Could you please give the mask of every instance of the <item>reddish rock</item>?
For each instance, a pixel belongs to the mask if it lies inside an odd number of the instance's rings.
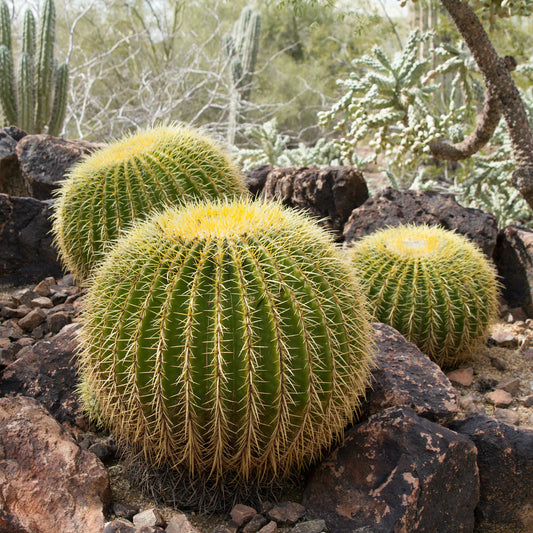
[[[11,297],[15,305],[18,306],[25,305],[23,306],[31,307],[31,301],[35,298],[40,296],[29,288],[27,288],[17,290],[13,293]]]
[[[485,400],[490,403],[497,407],[508,407],[513,401],[513,397],[507,391],[497,389],[491,392],[490,392],[485,395]]]
[[[508,378],[498,383],[497,388],[505,391],[514,396],[518,394],[521,384],[521,380],[518,378]]]
[[[289,501],[287,502],[283,502],[275,506],[267,512],[267,516],[270,520],[274,520],[279,525],[293,525],[304,516],[306,510],[304,506],[298,503]]]
[[[238,504],[233,507],[230,513],[230,515],[233,521],[239,528],[251,520],[257,513],[257,511],[251,507],[242,504]]]
[[[53,334],[57,334],[62,328],[71,322],[71,318],[65,311],[59,311],[52,314],[48,317],[48,325],[50,330]]]
[[[191,524],[186,515],[182,514],[170,521],[165,529],[166,533],[201,533],[196,527]]]
[[[126,520],[122,519],[117,519],[106,524],[102,533],[137,533],[138,529],[130,522]]]
[[[32,347],[24,348],[26,352],[0,374],[0,396],[20,393],[35,398],[50,411],[55,418],[61,422],[67,421],[72,424],[76,424],[76,420],[83,414],[76,392],[77,380],[76,372],[75,353],[78,345],[75,333],[80,325],[72,325],[53,338],[37,342]]]
[[[29,185],[32,197],[42,200],[53,198],[53,191],[58,188],[59,182],[63,179],[70,168],[86,156],[104,145],[76,140],[69,140],[44,134],[26,135],[16,146],[16,153],[23,176]]]
[[[268,523],[268,519],[263,516],[263,515],[258,513],[246,524],[242,530],[242,533],[256,533],[264,526]]]
[[[454,230],[467,237],[479,246],[486,255],[491,257],[495,247],[498,229],[496,220],[494,216],[477,209],[465,208],[456,202],[453,195],[434,192],[407,190],[403,191],[387,187],[370,198],[360,207],[353,211],[344,228],[344,238],[347,243],[357,240],[381,228],[392,227],[407,223],[426,224],[432,226],[439,225],[445,229]]]
[[[461,533],[472,532],[474,527],[474,512],[479,496],[478,474],[476,462],[476,450],[471,440],[448,429],[420,417],[409,407],[392,407],[347,430],[344,443],[312,471],[304,495],[307,513],[325,520],[329,530],[338,533],[349,533],[367,527],[374,533],[407,532],[430,533]]]
[[[0,398],[0,487],[0,507],[8,517],[33,533],[49,533],[53,531],[92,533],[103,530],[104,525],[103,509],[111,497],[108,474],[101,462],[93,455],[79,448],[73,439],[49,413],[36,401],[30,398],[19,396],[12,398]]]
[[[33,291],[40,296],[47,297],[51,296],[51,288],[55,283],[55,279],[52,277],[48,277],[41,281],[34,287]]]
[[[30,304],[33,308],[37,308],[37,307],[45,309],[49,309],[53,307],[53,303],[51,299],[47,297],[40,296],[31,300]]]
[[[261,528],[258,533],[276,533],[278,530],[277,524],[275,521],[271,521]]]
[[[463,368],[452,371],[446,374],[447,378],[452,382],[463,386],[468,387],[472,385],[474,372],[472,367],[467,368]]]
[[[489,531],[489,525],[502,525],[501,531],[520,531],[524,533],[533,531],[533,430],[514,427],[485,416],[477,416],[468,419],[455,421],[450,425],[452,429],[469,437],[476,445],[478,452],[477,460],[480,480],[480,498],[476,513],[479,531]]]
[[[291,207],[305,210],[312,216],[319,219],[319,224],[340,234],[353,209],[364,203],[368,197],[368,189],[362,173],[353,167],[345,167],[341,166],[318,169],[314,167],[298,167],[274,168],[268,173],[261,197],[267,200],[278,200]]]
[[[36,328],[46,320],[46,313],[40,308],[35,308],[29,313],[18,321],[18,325],[25,331],[31,331]]]
[[[367,399],[362,408],[361,418],[374,414],[388,407],[404,405],[416,410],[417,414],[436,422],[444,422],[449,420],[460,410],[456,392],[438,365],[433,362],[412,343],[408,341],[398,332],[390,326],[379,323],[373,324],[375,339],[375,361],[377,366],[373,371],[373,381],[367,395]]]

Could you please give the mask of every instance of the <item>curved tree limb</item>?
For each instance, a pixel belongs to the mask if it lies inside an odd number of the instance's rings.
[[[509,133],[516,170],[513,174],[513,185],[533,209],[533,133],[528,121],[525,109],[518,90],[510,73],[510,64],[508,60],[499,56],[494,48],[479,19],[472,9],[467,3],[460,0],[439,0],[454,22],[470,51],[483,76],[487,94],[487,98],[483,115],[471,137],[476,135],[481,126],[485,127],[484,137],[489,132],[489,125],[493,120],[483,119],[488,107],[494,117],[495,111],[491,109],[491,99],[499,100],[501,111],[506,121]]]

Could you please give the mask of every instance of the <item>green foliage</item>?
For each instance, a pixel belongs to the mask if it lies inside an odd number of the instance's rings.
[[[358,407],[369,380],[370,326],[364,300],[350,266],[341,256],[328,235],[303,215],[273,203],[258,203],[242,200],[196,203],[169,210],[137,225],[117,242],[93,277],[83,315],[82,350],[80,357],[82,398],[91,415],[112,430],[123,441],[156,467],[169,467],[201,478],[223,482],[251,483],[281,478],[317,458],[344,429]]]
[[[469,358],[474,349],[485,339],[498,308],[496,274],[484,254],[465,237],[437,227],[407,225],[378,231],[356,243],[349,253],[358,274],[361,278],[376,320],[387,323],[399,331],[442,367],[455,367]]]
[[[228,196],[243,196],[246,192],[243,178],[216,143],[194,130],[183,127],[161,127],[144,131],[115,142],[100,150],[73,167],[59,192],[53,228],[57,245],[64,263],[78,280],[84,280],[103,256],[108,245],[136,219],[144,219],[153,211],[169,205],[196,199],[210,199]]]
[[[267,164],[279,167],[298,166],[311,166],[322,167],[339,164],[340,152],[335,142],[320,138],[312,147],[300,142],[296,148],[290,148],[290,137],[279,132],[276,119],[272,119],[262,125],[249,128],[246,133],[250,141],[255,144],[258,148],[246,149],[241,149],[236,152],[236,159],[242,166],[244,170],[249,170],[255,167]],[[362,168],[368,161],[360,160],[358,168]]]
[[[16,125],[29,133],[39,133],[44,131],[57,136],[61,130],[66,112],[68,76],[68,68],[65,63],[56,68],[54,64],[55,9],[53,0],[45,0],[44,4],[37,52],[36,23],[32,12],[28,9],[24,16],[21,51],[18,72],[18,83],[16,79],[12,52],[10,19],[7,4],[2,0],[0,5],[0,75],[3,79],[0,83],[0,102],[7,125]]]

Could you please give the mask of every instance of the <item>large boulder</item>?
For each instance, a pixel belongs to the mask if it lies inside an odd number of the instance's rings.
[[[53,198],[53,191],[58,188],[60,182],[65,176],[70,167],[95,150],[104,145],[83,141],[65,139],[44,134],[26,135],[16,146],[16,152],[23,177],[29,185],[31,197],[43,200]]]
[[[517,428],[482,415],[462,420],[454,421],[450,426],[454,430],[467,436],[475,443],[478,451],[478,463],[480,482],[480,499],[476,511],[476,518],[480,531],[493,531],[495,525],[500,527],[496,530],[517,533],[527,533],[533,531],[533,430]]]
[[[354,167],[335,167],[319,168],[311,167],[291,167],[271,169],[266,176],[265,183],[260,196],[267,200],[279,200],[288,206],[304,210],[312,216],[318,218],[321,225],[340,234],[353,209],[364,203],[368,197],[368,189],[362,173]],[[258,173],[258,181],[262,179],[264,173]]]
[[[23,131],[13,126],[0,129],[0,193],[16,196],[29,196],[30,192],[29,185],[23,177],[16,152],[17,143],[26,135]]]
[[[51,224],[52,205],[51,201],[41,201],[36,199],[23,197],[11,197],[5,194],[0,194],[0,282],[18,285],[40,280],[48,276],[61,277],[62,271],[56,252],[52,245]]]
[[[79,324],[73,324],[66,327],[57,335],[51,338],[40,341],[20,351],[18,359],[6,367],[0,377],[0,396],[14,395],[20,393],[37,400],[60,422],[67,422],[72,425],[78,424],[82,419],[82,409],[76,394],[77,383],[75,354],[78,347],[77,334]]]
[[[20,396],[9,398],[0,398],[0,531],[26,531],[30,533],[68,532],[93,533],[102,531],[104,526],[104,507],[110,502],[111,496],[108,474],[104,466],[95,455],[80,448],[69,433],[34,399]]]
[[[438,423],[448,422],[460,409],[456,392],[448,379],[437,364],[433,362],[413,344],[405,339],[399,332],[386,324],[374,323],[375,354],[374,359],[376,365],[372,373],[372,382],[362,409],[361,418],[375,414],[387,408],[395,406],[407,406],[413,409],[418,415]]]
[[[393,407],[383,411],[347,431],[344,443],[312,471],[303,497],[309,514],[325,519],[329,530],[338,533],[351,533],[355,531],[370,531],[374,533],[411,532],[422,533],[466,533],[474,530],[474,512],[479,496],[479,482],[476,461],[476,448],[470,439],[418,416],[413,410],[407,407]]]
[[[478,245],[487,256],[491,257],[494,250],[498,230],[496,218],[492,215],[477,209],[463,207],[456,202],[453,195],[440,193],[409,190],[402,191],[387,187],[370,198],[361,206],[355,209],[344,227],[344,237],[347,244],[351,243],[377,230],[388,226],[392,227],[407,223],[437,225],[449,230],[454,230],[464,235]]]
[[[514,226],[510,226],[501,230],[498,235],[497,242],[493,257],[502,283],[502,295],[511,308],[521,307],[529,316],[533,316],[533,231],[528,229]]]

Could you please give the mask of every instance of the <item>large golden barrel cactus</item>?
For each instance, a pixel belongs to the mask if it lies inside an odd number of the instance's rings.
[[[365,237],[354,245],[348,253],[362,281],[374,313],[374,319],[390,325],[399,331],[442,367],[454,367],[468,358],[474,350],[486,337],[497,310],[497,284],[495,272],[488,260],[476,246],[462,235],[437,227],[406,225],[380,230]]]
[[[369,381],[370,345],[370,322],[364,299],[352,270],[325,232],[304,216],[277,205],[240,200],[190,204],[178,209],[169,209],[138,225],[116,243],[92,279],[82,320],[81,391],[86,407],[121,439],[156,467],[165,465],[210,479],[249,482],[280,477],[319,456],[352,418]]]
[[[53,228],[56,243],[66,267],[80,281],[87,278],[97,262],[102,259],[106,247],[117,238],[121,231],[128,228],[134,220],[147,218],[155,209],[196,199],[213,199],[225,197],[236,197],[246,194],[244,178],[217,144],[196,130],[178,126],[144,130],[112,143],[75,165],[60,189]]]

